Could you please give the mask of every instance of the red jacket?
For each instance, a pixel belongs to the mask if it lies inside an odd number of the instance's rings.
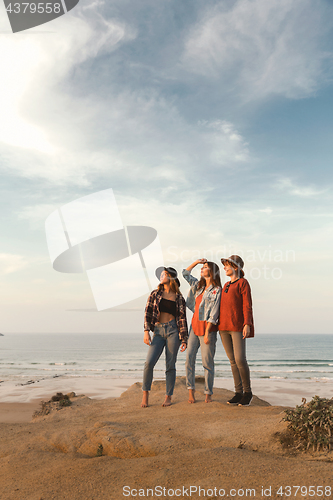
[[[250,325],[250,337],[254,337],[254,328],[252,308],[251,288],[248,282],[245,278],[241,278],[232,283],[229,280],[223,287],[221,298],[219,323],[218,328],[219,331],[235,331],[242,332],[245,325]]]

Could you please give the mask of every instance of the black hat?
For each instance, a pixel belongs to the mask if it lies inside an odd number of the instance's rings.
[[[155,271],[155,274],[159,281],[160,279],[161,274],[163,271],[167,271],[171,278],[172,279],[177,283],[178,287],[180,287],[180,282],[178,278],[177,277],[177,272],[174,268],[161,266],[162,267],[158,267]]]

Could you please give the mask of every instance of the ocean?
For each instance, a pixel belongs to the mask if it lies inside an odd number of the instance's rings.
[[[8,334],[0,337],[0,381],[13,381],[19,383],[63,376],[74,377],[133,378],[133,381],[141,380],[144,363],[148,348],[143,342],[143,334],[65,334]],[[311,335],[279,334],[257,334],[254,339],[247,339],[247,356],[252,378],[270,379],[311,380],[333,380],[333,335],[315,334]],[[215,374],[216,378],[232,378],[229,362],[225,354],[220,338],[218,337],[215,365],[216,369]],[[164,378],[164,352],[154,371],[154,378]],[[177,364],[177,375],[185,375],[185,353],[179,353]],[[196,371],[197,375],[203,375],[203,370],[199,350]]]

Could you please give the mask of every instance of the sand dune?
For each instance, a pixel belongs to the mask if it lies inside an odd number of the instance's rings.
[[[198,402],[194,405],[188,405],[184,378],[177,378],[173,406],[166,408],[161,407],[165,390],[165,382],[154,382],[149,408],[140,408],[142,392],[140,383],[133,384],[121,397],[96,400],[81,395],[73,398],[71,406],[52,411],[49,415],[34,418],[30,423],[2,423],[0,443],[0,481],[1,500],[13,499],[28,500],[91,500],[131,498],[222,498],[221,493],[237,498],[248,496],[264,497],[262,486],[270,498],[285,498],[277,494],[278,488],[295,485],[308,486],[330,485],[332,465],[330,455],[292,454],[281,446],[278,433],[283,432],[287,425],[281,421],[284,408],[272,405],[255,397],[249,408],[231,407],[225,403],[232,393],[224,389],[215,389],[213,404],[204,404],[203,383],[198,384]],[[311,498],[306,495],[297,495],[296,498]],[[246,494],[246,489],[253,489],[252,493]]]

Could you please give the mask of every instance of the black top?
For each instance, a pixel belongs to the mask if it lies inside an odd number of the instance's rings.
[[[176,317],[176,302],[172,300],[168,300],[168,299],[163,298],[160,300],[159,307],[160,312],[165,312],[170,314]]]

